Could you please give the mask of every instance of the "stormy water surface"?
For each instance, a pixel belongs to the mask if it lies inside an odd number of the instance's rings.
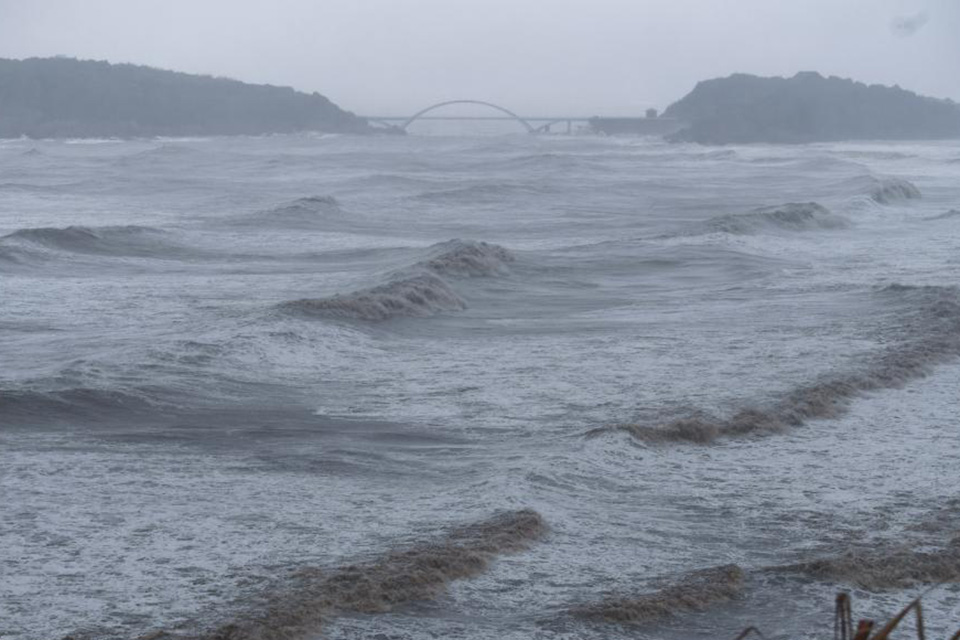
[[[960,517],[956,389],[960,383],[960,179],[956,144],[874,144],[708,149],[636,139],[507,136],[382,138],[282,136],[265,138],[76,142],[0,141],[0,575],[0,636],[14,638],[135,638],[159,632],[181,638],[730,638],[749,625],[799,638],[829,634],[834,591],[853,588],[859,614],[883,617],[935,582],[947,583],[926,598],[928,621],[940,636],[960,617]]]

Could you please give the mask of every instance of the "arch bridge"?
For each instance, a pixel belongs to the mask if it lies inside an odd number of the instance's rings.
[[[547,133],[551,132],[551,127],[556,124],[566,123],[566,133],[572,133],[572,122],[588,122],[589,118],[579,117],[523,117],[505,107],[486,101],[470,99],[446,100],[429,106],[408,117],[366,117],[368,121],[380,123],[391,129],[406,133],[409,126],[421,119],[450,120],[513,120],[517,122],[530,134]],[[478,105],[498,111],[502,115],[488,116],[429,116],[431,112],[444,107],[463,104]],[[536,127],[533,122],[539,123]]]

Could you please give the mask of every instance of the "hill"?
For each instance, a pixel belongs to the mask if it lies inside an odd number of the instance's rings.
[[[341,109],[319,93],[307,94],[285,87],[249,84],[234,80],[169,71],[143,66],[59,58],[0,59],[0,138],[27,136],[37,138],[66,137],[124,137],[257,134],[307,131],[365,133],[370,131],[365,121]]]
[[[826,78],[815,72],[801,72],[790,78],[775,77],[769,78],[740,74],[700,82],[689,94],[669,107],[663,115],[686,121],[690,126],[669,137],[673,141],[687,141],[705,144],[753,143],[799,143],[848,140],[876,140],[960,138],[960,107],[951,101],[924,97],[900,88],[865,84],[835,77]]]

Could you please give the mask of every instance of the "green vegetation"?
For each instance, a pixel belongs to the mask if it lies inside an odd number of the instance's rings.
[[[951,101],[924,97],[900,88],[865,84],[835,77],[826,78],[815,72],[803,72],[789,78],[765,78],[743,74],[700,82],[691,93],[669,107],[663,115],[685,121],[690,126],[671,136],[670,140],[715,144],[764,142],[771,143],[798,143],[846,140],[875,140],[960,138],[960,107]]]
[[[306,131],[368,133],[370,129],[364,120],[342,110],[319,93],[307,94],[285,87],[249,84],[229,79],[187,74],[128,64],[59,58],[0,59],[0,138],[27,136],[35,138],[68,137],[127,137],[260,134]]]

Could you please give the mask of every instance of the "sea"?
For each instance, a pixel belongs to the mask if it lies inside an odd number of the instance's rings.
[[[328,135],[124,140],[0,140],[0,636],[4,640],[263,639],[724,639],[756,626],[768,638],[830,638],[837,593],[849,593],[854,617],[886,621],[920,595],[929,634],[948,638],[960,622],[960,142],[891,142],[705,147],[644,138],[437,133],[402,137]]]

